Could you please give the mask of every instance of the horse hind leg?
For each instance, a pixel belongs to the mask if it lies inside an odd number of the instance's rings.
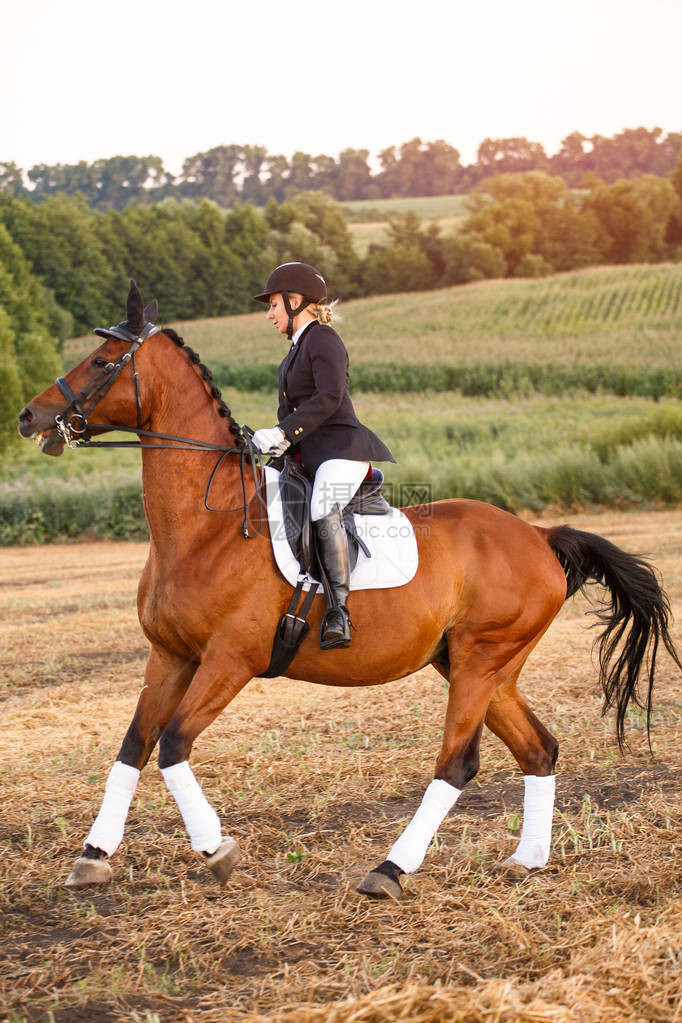
[[[420,806],[405,830],[390,850],[386,860],[368,874],[356,888],[360,893],[372,896],[400,898],[402,894],[400,876],[418,869],[438,828],[454,805],[466,783],[476,775],[479,767],[479,748],[485,714],[492,694],[499,681],[499,662],[508,659],[499,653],[494,662],[479,645],[473,644],[468,653],[448,674],[442,665],[436,665],[441,674],[449,678],[449,692],[442,748],[437,760],[434,779],[427,788]]]
[[[518,673],[494,694],[486,714],[485,723],[510,749],[524,775],[524,806],[522,832],[516,850],[502,865],[503,871],[513,877],[524,878],[532,869],[542,869],[547,863],[550,857],[555,787],[554,771],[558,753],[558,742],[539,720],[521,697],[516,687]]]

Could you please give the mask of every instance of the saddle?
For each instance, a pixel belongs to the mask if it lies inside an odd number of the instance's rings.
[[[279,570],[294,588],[287,610],[278,623],[273,641],[270,663],[259,677],[270,678],[284,674],[309,630],[307,617],[319,588],[323,572],[315,552],[314,533],[310,517],[311,482],[303,472],[298,462],[287,455],[270,461],[265,470],[267,487],[277,488],[268,493],[268,519],[273,549]],[[357,567],[359,572],[366,566],[372,566],[370,576],[359,588],[375,588],[379,579],[378,587],[402,585],[414,577],[418,562],[416,536],[400,511],[391,508],[380,492],[384,474],[375,469],[364,481],[342,513],[348,545],[351,570],[356,567],[359,549],[366,555]],[[372,547],[371,552],[356,529],[355,514],[366,524],[365,516],[383,517],[380,522],[387,532],[383,540],[368,539]],[[393,529],[398,538],[406,526],[410,532],[409,540],[390,539],[388,559],[381,545]],[[382,572],[388,563],[391,569],[390,583]],[[399,542],[402,546],[397,557],[395,545]],[[396,579],[396,560],[400,567]],[[293,579],[289,574],[293,564]]]
[[[314,546],[312,523],[310,517],[310,503],[312,484],[299,465],[293,458],[283,456],[281,468],[278,461],[274,466],[280,470],[279,488],[282,500],[285,534],[294,555],[301,566],[301,570],[319,578],[319,566]],[[383,515],[390,512],[390,506],[380,493],[384,478],[383,474],[378,468],[372,468],[372,472],[361,484],[357,492],[343,510],[342,514],[348,545],[350,569],[355,568],[360,548],[367,557],[372,556],[356,529],[354,515]]]

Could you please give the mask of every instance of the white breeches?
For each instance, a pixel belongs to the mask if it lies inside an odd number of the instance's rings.
[[[311,500],[311,521],[317,521],[327,516],[335,504],[339,504],[340,508],[344,508],[354,496],[368,472],[369,462],[344,459],[330,459],[320,465],[315,475]]]

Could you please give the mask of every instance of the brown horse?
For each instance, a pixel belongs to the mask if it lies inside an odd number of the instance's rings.
[[[274,630],[291,597],[291,588],[275,567],[267,526],[248,473],[244,499],[244,440],[204,365],[172,330],[153,327],[151,309],[129,304],[127,322],[102,333],[104,342],[65,377],[32,400],[18,416],[21,436],[39,436],[43,452],[59,456],[67,442],[103,432],[98,427],[124,426],[142,440],[143,501],[150,532],[150,553],[139,584],[138,615],[151,649],[137,708],[111,773],[100,813],[68,881],[75,886],[109,879],[108,858],[119,844],[136,780],[158,741],[160,767],[181,811],[195,850],[202,852],[219,880],[225,880],[239,856],[235,842],[220,835],[220,826],[187,763],[194,741],[249,681],[268,666]],[[446,500],[404,511],[419,528],[419,568],[413,580],[400,588],[352,592],[349,604],[355,629],[351,648],[321,652],[315,640],[325,601],[316,596],[310,618],[313,628],[288,669],[288,677],[333,686],[378,685],[406,676],[431,663],[450,683],[442,745],[424,803],[386,861],[370,873],[358,889],[369,894],[401,895],[399,875],[417,868],[434,833],[461,789],[478,771],[478,750],[484,723],[507,745],[527,779],[526,798],[535,783],[543,792],[525,810],[526,847],[508,862],[518,873],[544,864],[549,854],[553,773],[559,745],[518,693],[517,680],[527,658],[567,598],[592,579],[604,586],[611,597],[600,612],[599,656],[605,708],[616,706],[619,743],[630,700],[650,711],[657,647],[661,640],[681,668],[669,632],[670,606],[651,565],[600,537],[565,526],[541,529],[495,507],[469,500]],[[219,515],[205,507],[207,480],[222,453],[222,462],[212,482],[210,505],[231,512]],[[250,540],[241,531],[245,498],[249,502]],[[648,655],[648,666],[640,692],[637,679]],[[546,845],[528,855],[528,841]],[[198,450],[187,447],[186,436],[196,439]]]

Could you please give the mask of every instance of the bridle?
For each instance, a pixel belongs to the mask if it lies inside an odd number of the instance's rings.
[[[69,448],[85,446],[114,446],[112,442],[92,442],[88,417],[113,385],[127,365],[131,363],[134,379],[137,416],[137,424],[134,433],[141,429],[141,402],[139,384],[139,377],[135,361],[135,354],[146,339],[160,332],[160,328],[151,323],[146,323],[138,336],[120,327],[113,328],[105,335],[129,342],[129,347],[119,358],[106,364],[101,370],[78,394],[74,393],[64,377],[57,378],[56,385],[68,403],[55,417],[56,428]],[[103,424],[93,424],[102,430],[116,429],[131,430],[134,428],[109,427]],[[76,426],[74,420],[81,424]]]
[[[147,321],[138,335],[119,325],[108,330],[98,329],[94,333],[127,342],[129,346],[121,356],[103,366],[88,384],[75,394],[64,377],[57,378],[56,385],[68,403],[55,417],[56,428],[66,445],[72,449],[85,447],[136,448],[147,450],[187,450],[220,452],[220,456],[209,477],[204,498],[204,507],[212,512],[225,513],[243,510],[242,534],[249,539],[258,534],[248,532],[248,505],[245,480],[245,464],[247,459],[251,467],[255,488],[254,498],[259,502],[262,517],[265,507],[262,494],[264,478],[258,479],[258,470],[263,468],[261,454],[252,442],[253,431],[246,425],[239,426],[240,446],[229,446],[147,430],[142,427],[142,412],[138,372],[134,356],[146,340],[162,330],[154,324]],[[89,416],[129,364],[132,368],[135,389],[136,409],[136,427],[89,422]],[[225,457],[230,454],[239,454],[243,502],[240,506],[229,509],[212,508],[208,503],[209,493],[217,472]],[[90,432],[94,429],[100,432],[121,432],[173,442],[161,444],[145,444],[140,441],[94,441]]]

